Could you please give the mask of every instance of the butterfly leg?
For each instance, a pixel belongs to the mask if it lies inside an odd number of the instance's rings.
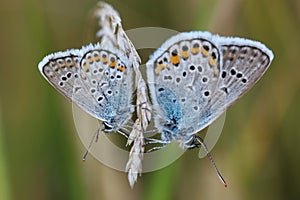
[[[165,147],[169,144],[170,144],[171,141],[169,140],[161,140],[153,138],[144,138],[147,140],[144,145],[145,146],[149,144],[162,144],[162,146],[157,146],[150,149],[146,151],[147,153],[157,150],[159,150]]]

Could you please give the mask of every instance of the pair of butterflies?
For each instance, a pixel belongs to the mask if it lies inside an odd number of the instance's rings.
[[[262,76],[269,66],[273,58],[273,52],[260,42],[234,37],[223,37],[206,32],[194,31],[178,34],[165,41],[160,48],[156,50],[149,60],[146,65],[147,84],[149,89],[153,108],[154,122],[157,132],[161,134],[161,140],[152,140],[160,143],[164,146],[175,140],[180,142],[183,148],[193,148],[204,144],[196,134],[214,121],[231,105],[251,88]],[[99,43],[89,45],[77,50],[69,50],[48,55],[40,62],[38,68],[46,80],[56,89],[68,99],[77,105],[87,113],[103,122],[103,132],[122,132],[121,130],[131,118],[136,107],[132,104],[133,98],[137,96],[134,93],[134,78],[135,74],[131,53],[118,44],[119,40],[112,41],[112,37],[108,36]],[[103,22],[101,35],[105,37],[107,26]]]

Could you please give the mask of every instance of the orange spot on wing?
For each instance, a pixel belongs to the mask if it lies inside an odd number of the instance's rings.
[[[158,75],[163,69],[168,68],[169,70],[170,66],[166,64],[157,64],[155,70],[155,74],[157,74]]]
[[[124,72],[125,71],[125,67],[123,66],[121,66],[116,69],[119,71]]]
[[[66,66],[66,65],[64,61],[60,60],[56,63],[58,63],[58,67],[61,68],[67,67]]]
[[[237,57],[233,54],[228,54],[227,58],[230,60],[233,60]]]
[[[189,52],[187,51],[181,51],[181,56],[185,59],[189,57]]]
[[[199,51],[199,48],[192,48],[191,51],[192,54],[196,54],[199,53],[200,49]]]
[[[59,68],[56,64],[53,68],[53,70],[57,72],[59,69]]]
[[[109,61],[108,60],[107,58],[102,58],[102,63],[105,64]]]
[[[95,61],[98,62],[100,61],[100,56],[98,55],[94,57]]]
[[[86,72],[90,71],[89,70],[89,64],[88,66],[87,62],[84,62],[83,66],[83,70]]]
[[[93,58],[91,57],[90,57],[87,59],[89,63],[92,63],[93,62]]]
[[[173,65],[175,65],[179,64],[180,60],[180,58],[177,54],[176,56],[171,56],[170,59]]]
[[[71,67],[75,64],[74,61],[70,61],[72,62],[66,62],[67,67]]]
[[[209,55],[209,51],[208,51],[203,47],[201,48],[201,52],[204,56],[208,56]]]
[[[109,66],[112,68],[114,68],[116,65],[116,61],[112,61],[114,62],[110,62]]]
[[[214,75],[215,77],[219,76],[219,70],[217,69],[215,70],[214,71]]]
[[[216,64],[216,58],[210,57],[209,60],[209,64],[212,66],[210,67],[214,67]]]

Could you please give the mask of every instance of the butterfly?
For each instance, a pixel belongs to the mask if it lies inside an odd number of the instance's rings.
[[[122,52],[107,45],[98,44],[93,45],[89,45],[79,50],[69,50],[48,55],[40,62],[38,68],[46,80],[55,88],[69,100],[74,103],[93,117],[102,121],[103,125],[103,132],[108,133],[117,131],[123,134],[120,130],[129,119],[134,111],[134,106],[132,105],[133,85],[133,71],[129,59]]]
[[[161,136],[161,140],[153,140],[163,144],[162,148],[173,141],[178,141],[183,149],[191,149],[199,146],[203,146],[211,159],[213,161],[204,143],[197,133],[202,130],[213,122],[253,86],[262,76],[269,66],[274,56],[271,50],[261,43],[256,41],[234,37],[224,37],[212,34],[208,32],[195,31],[189,32],[181,33],[170,38],[157,50],[154,53],[146,65],[147,69],[147,79],[154,111],[154,124]],[[156,147],[157,150],[162,147]]]

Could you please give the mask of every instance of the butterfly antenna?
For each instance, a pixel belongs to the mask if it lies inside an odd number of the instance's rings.
[[[203,140],[198,136],[197,135],[197,140],[204,149],[207,155],[214,167],[219,178],[225,187],[227,187],[227,183],[226,182],[219,171],[214,161],[214,160],[211,155],[210,152],[209,152],[207,147]]]
[[[100,126],[95,132],[91,141],[86,152],[83,157],[83,161],[85,161],[89,153],[94,142],[94,141],[97,142],[98,140],[99,133],[100,131]]]

